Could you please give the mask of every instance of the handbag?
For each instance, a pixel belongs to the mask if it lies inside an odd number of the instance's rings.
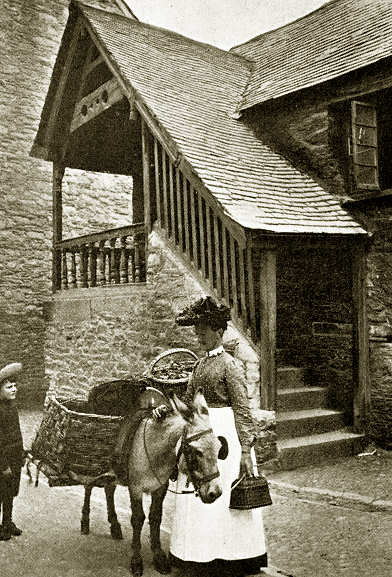
[[[245,510],[255,508],[268,506],[272,504],[272,500],[270,494],[268,482],[266,478],[262,475],[251,477],[247,477],[244,475],[233,482],[231,488],[230,504],[229,508],[234,509]]]

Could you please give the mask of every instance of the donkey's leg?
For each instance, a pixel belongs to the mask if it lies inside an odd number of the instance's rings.
[[[129,487],[131,507],[131,523],[133,531],[132,542],[132,549],[131,570],[134,577],[140,577],[143,573],[143,563],[141,553],[141,533],[145,517],[142,500],[142,493],[140,494],[133,493]]]
[[[121,525],[119,524],[115,508],[114,495],[116,486],[113,482],[113,484],[108,484],[104,485],[107,506],[108,522],[110,523],[110,527],[111,535],[113,539],[122,539],[123,537],[121,527]]]
[[[84,486],[84,501],[82,509],[81,526],[81,533],[85,535],[89,534],[90,514],[90,501],[92,490],[92,486]]]
[[[166,483],[153,493],[151,503],[149,515],[150,533],[151,548],[153,553],[153,563],[156,570],[163,574],[169,573],[171,569],[170,563],[167,556],[161,548],[160,533],[160,529],[162,514],[163,501],[167,492],[168,484]]]

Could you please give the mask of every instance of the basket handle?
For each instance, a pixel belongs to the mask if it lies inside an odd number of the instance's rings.
[[[174,348],[162,352],[150,363],[149,367],[149,371],[152,372],[153,369],[158,362],[163,358],[167,356],[169,356],[173,354],[183,352],[181,353],[186,353],[193,357],[196,361],[198,359],[197,355],[192,351],[190,349],[184,348]]]
[[[246,477],[245,472],[240,478],[235,481],[234,485],[231,486],[231,490],[235,489],[242,481],[245,477],[245,475]]]

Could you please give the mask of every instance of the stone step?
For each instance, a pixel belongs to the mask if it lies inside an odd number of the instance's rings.
[[[279,459],[280,465],[282,470],[288,470],[341,458],[351,456],[359,452],[362,448],[365,436],[361,434],[352,433],[347,428],[327,433],[278,440]]]
[[[305,385],[305,369],[292,366],[286,366],[282,367],[277,367],[277,389],[298,388],[303,388]]]
[[[321,407],[325,407],[327,402],[327,388],[323,387],[309,386],[311,387],[300,387],[277,390],[277,411],[288,411],[298,409],[298,410],[306,408],[311,409]]]
[[[344,424],[343,413],[332,409],[317,408],[313,409],[306,409],[293,411],[277,412],[276,432],[279,439],[283,438],[304,436],[324,433],[343,428]]]

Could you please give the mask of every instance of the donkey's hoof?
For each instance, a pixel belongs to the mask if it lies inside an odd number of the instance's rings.
[[[111,524],[110,529],[112,539],[119,540],[123,539],[123,536],[121,526],[119,523],[114,523],[116,524]]]
[[[130,569],[133,576],[134,577],[141,577],[143,573],[143,563],[142,558],[138,557],[136,558],[132,558],[131,563],[131,567]]]
[[[159,573],[163,574],[167,574],[171,572],[171,565],[169,560],[166,554],[161,550],[161,551],[154,553],[153,558],[153,563],[154,567]]]
[[[88,535],[89,533],[89,523],[87,522],[81,521],[81,533],[84,535]]]

